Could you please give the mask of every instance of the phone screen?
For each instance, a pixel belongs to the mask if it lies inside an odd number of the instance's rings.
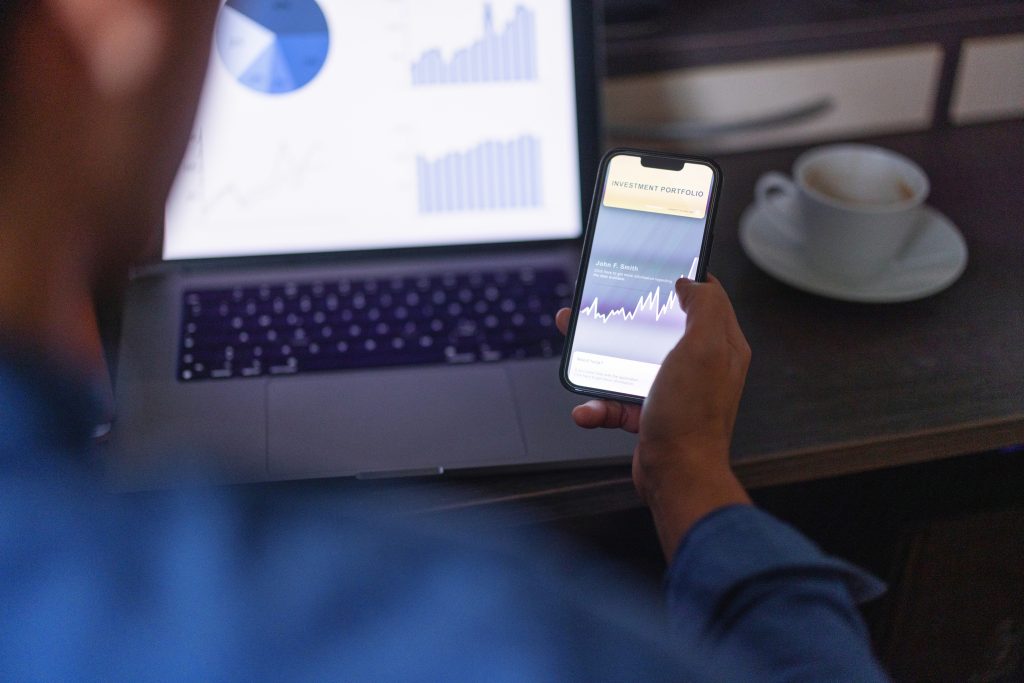
[[[573,388],[645,398],[665,357],[681,337],[685,328],[685,315],[680,309],[674,285],[679,277],[697,278],[715,182],[715,170],[705,163],[617,154],[607,162],[596,217],[592,221],[588,258],[582,270],[582,289],[564,375]]]

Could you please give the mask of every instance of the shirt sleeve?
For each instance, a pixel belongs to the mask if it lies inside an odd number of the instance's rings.
[[[731,661],[765,681],[888,680],[872,652],[869,634],[855,603],[876,598],[886,590],[883,583],[846,562],[827,556],[796,530],[751,506],[731,506],[713,512],[698,523],[684,539],[667,573],[668,606],[678,638],[704,649],[711,661]]]

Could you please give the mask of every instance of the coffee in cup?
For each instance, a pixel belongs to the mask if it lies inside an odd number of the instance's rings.
[[[861,282],[881,272],[906,246],[915,234],[923,214],[921,208],[929,192],[928,177],[918,165],[906,157],[881,147],[859,144],[839,144],[815,148],[801,155],[794,164],[791,178],[777,172],[769,172],[758,180],[755,191],[759,206],[778,228],[797,239],[810,266],[824,273],[851,282]]]

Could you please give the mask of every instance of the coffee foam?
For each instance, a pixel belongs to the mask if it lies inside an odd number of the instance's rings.
[[[829,169],[809,168],[803,175],[804,184],[811,190],[827,198],[844,203],[863,206],[880,206],[900,203],[913,199],[916,194],[910,181],[893,173],[867,174],[865,169],[851,169],[850,173],[834,168]]]

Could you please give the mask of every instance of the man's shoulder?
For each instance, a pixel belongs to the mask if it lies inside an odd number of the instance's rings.
[[[323,671],[359,678],[390,672],[401,678],[463,680],[489,677],[496,671],[520,671],[524,678],[549,678],[568,673],[595,680],[614,678],[614,673],[674,671],[680,660],[652,628],[651,603],[636,604],[618,582],[594,569],[590,557],[568,553],[556,543],[476,520],[471,526],[395,514],[395,508],[329,496],[301,496],[200,489],[125,497],[98,492],[81,482],[4,477],[0,494],[8,502],[6,528],[14,532],[15,552],[5,555],[3,596],[10,608],[6,616],[46,624],[47,637],[98,647],[95,657],[142,649],[153,666],[165,665],[186,647],[191,661],[219,661],[243,672],[268,671],[312,653]]]

